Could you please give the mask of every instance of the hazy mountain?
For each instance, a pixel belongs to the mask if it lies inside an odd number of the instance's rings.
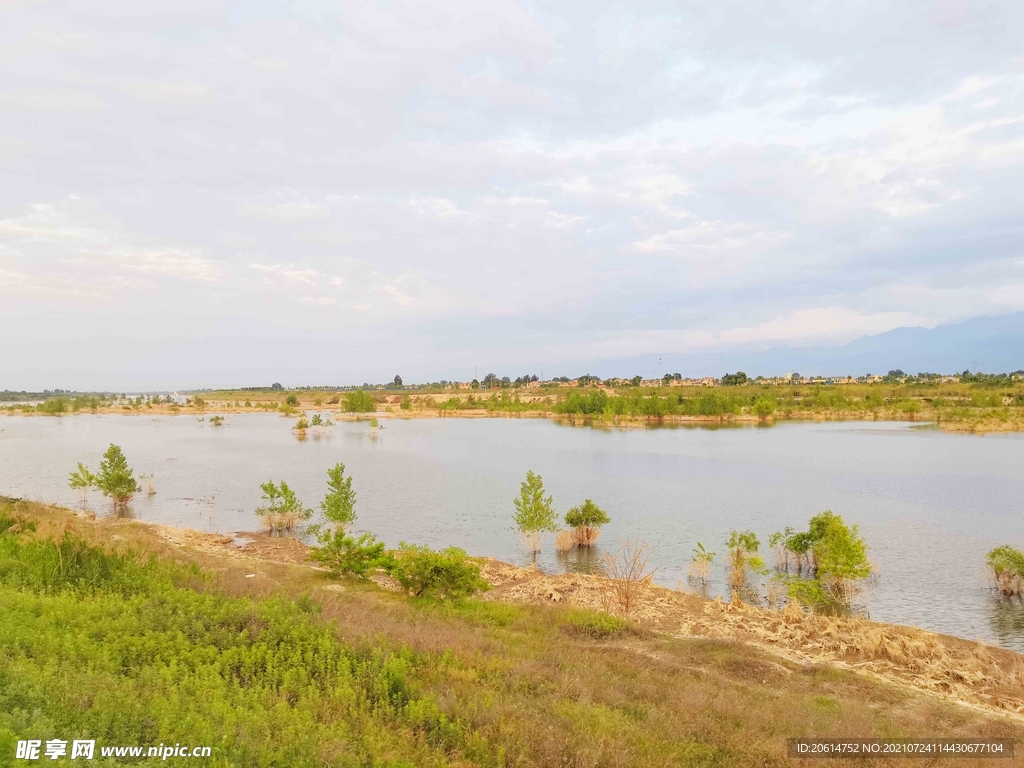
[[[905,327],[872,336],[866,336],[841,346],[798,347],[782,346],[765,349],[743,349],[685,354],[663,354],[660,370],[666,373],[679,372],[686,376],[720,375],[742,369],[750,375],[778,375],[796,371],[806,375],[863,375],[869,373],[883,373],[898,368],[910,373],[926,371],[945,373],[960,372],[966,369],[995,373],[1024,369],[1024,312],[1010,315],[975,318],[964,322],[931,328]],[[621,376],[638,374],[651,378],[659,374],[658,355],[644,355],[640,357],[595,361],[586,372],[600,376]]]

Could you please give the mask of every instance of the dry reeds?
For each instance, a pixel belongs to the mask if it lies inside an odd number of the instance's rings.
[[[646,595],[651,586],[655,569],[648,570],[648,564],[654,550],[651,545],[639,539],[632,541],[626,539],[617,553],[606,553],[604,557],[606,571],[611,587],[611,597],[619,611],[626,616],[632,615]]]
[[[556,550],[560,552],[567,552],[571,550],[577,545],[578,541],[575,530],[565,530],[559,532],[556,537],[555,544]]]

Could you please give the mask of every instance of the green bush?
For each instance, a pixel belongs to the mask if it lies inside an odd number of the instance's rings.
[[[987,565],[993,576],[997,586],[1004,595],[1019,595],[1024,594],[1024,552],[1007,545],[1003,545],[990,551],[986,558]]]
[[[400,404],[400,409],[408,411],[412,409],[412,401],[410,396],[407,394],[402,397]]]
[[[357,391],[346,393],[343,398],[343,410],[347,412],[360,413],[372,412],[376,410],[376,405],[373,396],[361,389],[357,389]]]
[[[582,505],[569,509],[564,518],[567,525],[574,529],[575,541],[579,546],[589,546],[595,544],[600,532],[600,527],[611,522],[610,517],[590,499],[586,499]]]
[[[357,538],[345,533],[343,529],[335,528],[318,536],[321,546],[312,548],[310,554],[311,559],[324,565],[336,574],[364,579],[378,569],[392,570],[394,559],[385,552],[385,543],[377,541],[372,534],[365,533]]]
[[[129,503],[135,493],[140,492],[141,488],[133,476],[133,470],[128,466],[127,461],[120,447],[114,444],[110,444],[101,461],[98,475],[95,478],[95,485],[104,495],[112,499],[116,507],[123,508]]]
[[[490,746],[453,715],[442,713],[431,696],[418,693],[426,659],[409,649],[381,644],[357,649],[341,642],[334,627],[322,622],[312,601],[234,599],[186,585],[205,586],[207,576],[195,568],[106,553],[68,535],[60,544],[50,541],[20,542],[10,535],[0,537],[0,730],[1,754],[13,756],[14,742],[48,733],[96,738],[96,758],[104,745],[184,743],[213,746],[212,764],[242,766],[442,766],[473,757],[493,765]]]
[[[284,404],[289,406],[296,407],[299,405],[299,400],[296,395],[290,393],[285,399]]]
[[[626,620],[614,615],[585,609],[574,609],[567,612],[565,616],[566,628],[570,633],[588,636],[593,638],[604,639],[620,635],[630,631],[632,627]]]
[[[552,503],[554,499],[550,496],[545,497],[545,490],[541,476],[528,470],[525,480],[521,483],[520,496],[513,500],[516,511],[513,518],[519,531],[524,535],[533,552],[540,551],[540,538],[543,533],[557,530],[557,523]]]
[[[412,545],[402,542],[394,555],[394,560],[388,566],[390,573],[408,593],[414,596],[456,599],[490,589],[489,585],[480,574],[480,569],[468,556],[465,551],[453,546],[437,552],[423,545]]]

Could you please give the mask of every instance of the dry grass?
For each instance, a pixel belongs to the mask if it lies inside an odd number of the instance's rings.
[[[555,542],[556,550],[560,552],[567,552],[572,550],[577,544],[577,538],[574,530],[558,531]]]

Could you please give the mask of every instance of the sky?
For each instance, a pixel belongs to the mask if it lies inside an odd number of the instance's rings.
[[[474,373],[572,375],[605,358],[839,343],[899,327],[935,325],[1024,310],[1024,3],[959,0],[631,2],[290,2],[33,2],[6,0],[0,39],[0,389],[106,389],[335,383],[473,378]]]

